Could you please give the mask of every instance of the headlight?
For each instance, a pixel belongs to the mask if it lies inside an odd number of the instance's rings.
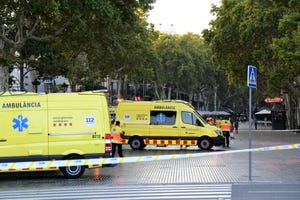
[[[218,135],[222,136],[222,132],[219,130],[215,130],[215,133]]]

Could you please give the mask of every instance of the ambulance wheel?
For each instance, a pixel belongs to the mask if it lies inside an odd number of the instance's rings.
[[[134,150],[140,150],[144,149],[146,145],[144,143],[142,138],[138,137],[132,137],[134,138],[130,139],[130,143],[129,141],[130,147]]]
[[[85,166],[70,166],[66,167],[61,167],[59,168],[60,170],[66,178],[73,179],[78,178],[82,176],[85,170]],[[81,156],[73,155],[71,156],[69,156],[65,158],[65,160],[78,159],[82,159],[82,157]]]
[[[203,150],[208,150],[212,148],[213,144],[212,140],[208,137],[202,137],[204,138],[200,138],[198,142],[198,147]]]

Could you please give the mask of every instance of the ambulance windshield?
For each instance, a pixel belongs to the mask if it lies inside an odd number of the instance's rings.
[[[198,112],[194,111],[194,114],[200,119],[203,124],[208,124],[208,123]]]

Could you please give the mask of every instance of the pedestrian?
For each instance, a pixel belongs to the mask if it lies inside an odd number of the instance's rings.
[[[222,130],[224,136],[225,136],[225,144],[222,146],[226,147],[225,146],[226,143],[227,148],[228,147],[229,147],[230,140],[229,142],[231,127],[232,126],[230,120],[226,119],[223,120],[221,120],[220,126]]]
[[[221,119],[218,115],[215,123],[216,127],[221,128]]]
[[[230,135],[230,139],[235,139],[234,136],[234,125],[233,127],[234,122],[232,118],[231,117],[229,118],[231,126]]]
[[[239,122],[239,117],[236,117],[234,123],[235,134],[238,134]]]
[[[213,118],[211,117],[207,117],[206,120],[209,124],[214,126],[215,124],[215,122]]]
[[[255,130],[257,130],[257,120],[255,116],[254,117],[253,121],[254,121]]]
[[[112,157],[114,157],[115,156],[116,148],[118,148],[118,153],[119,157],[124,157],[123,154],[122,150],[123,136],[125,134],[123,130],[121,129],[120,125],[120,121],[116,121],[115,126],[112,127],[111,134],[112,151]]]

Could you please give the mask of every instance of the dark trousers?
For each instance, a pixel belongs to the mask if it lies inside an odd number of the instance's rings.
[[[223,146],[225,147],[225,144],[226,144],[227,147],[229,147],[229,141],[230,143],[229,139],[230,137],[230,133],[231,132],[228,131],[224,132],[225,139],[225,143]]]
[[[118,153],[119,157],[124,157],[122,151],[122,144],[112,143],[112,157],[114,157],[115,156],[116,148],[118,148]]]

